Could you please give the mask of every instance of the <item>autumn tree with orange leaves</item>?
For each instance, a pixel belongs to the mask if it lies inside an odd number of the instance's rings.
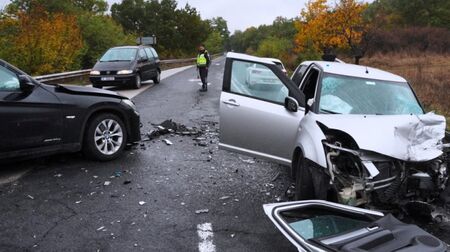
[[[77,61],[80,51],[83,46],[80,30],[77,24],[77,20],[75,16],[58,13],[50,14],[42,9],[37,8],[32,12],[26,14],[20,11],[16,17],[3,17],[0,23],[0,33],[5,32],[4,29],[10,30],[9,35],[9,41],[2,41],[0,42],[9,44],[8,57],[11,63],[12,63],[29,73],[37,75],[45,73],[62,72],[72,68]]]
[[[312,48],[317,52],[327,52],[331,49],[350,51],[355,59],[355,63],[359,64],[359,59],[364,55],[365,49],[365,43],[368,41],[366,37],[370,28],[369,24],[363,19],[363,14],[369,4],[357,2],[356,0],[341,0],[334,7],[330,7],[325,0],[311,0],[306,4],[306,8],[302,10],[300,20],[295,24],[298,32],[295,38],[296,49],[299,54]]]

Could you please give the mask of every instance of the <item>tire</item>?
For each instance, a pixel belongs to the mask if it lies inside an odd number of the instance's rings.
[[[308,163],[301,153],[297,163],[296,180],[296,192],[295,196],[296,200],[306,200],[315,199],[315,196],[313,180],[310,169],[310,167],[308,167]]]
[[[141,88],[142,82],[141,77],[139,73],[137,73],[135,79],[135,83],[133,84],[133,88],[136,89],[137,89]]]
[[[157,72],[157,76],[152,79],[154,83],[155,84],[159,84],[160,82],[160,74],[161,76],[159,69]]]
[[[122,120],[117,115],[106,113],[104,114],[100,114],[89,120],[84,137],[83,146],[83,152],[88,158],[99,161],[109,161],[115,159],[121,155],[127,143],[127,137],[126,128]]]

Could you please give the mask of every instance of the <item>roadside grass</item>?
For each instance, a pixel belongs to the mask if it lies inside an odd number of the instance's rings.
[[[361,59],[361,64],[374,67],[397,74],[405,78],[411,84],[422,103],[425,107],[427,111],[435,111],[436,114],[440,114],[445,116],[447,120],[447,130],[450,130],[450,54],[445,55],[424,53],[408,53],[404,52],[402,53],[376,54],[370,57]]]

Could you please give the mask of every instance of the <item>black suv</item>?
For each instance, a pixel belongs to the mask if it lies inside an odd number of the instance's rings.
[[[36,81],[20,70],[0,59],[0,121],[0,160],[22,157],[29,158],[63,152],[76,152],[81,150],[90,158],[103,161],[111,160],[119,156],[127,144],[131,144],[140,140],[140,118],[135,106],[129,99],[110,91],[78,86],[46,85]]]
[[[101,88],[104,86],[122,86],[131,85],[132,87],[137,89],[141,87],[141,82],[151,80],[156,84],[160,82],[160,75],[161,73],[159,57],[156,51],[153,47],[145,46],[125,46],[121,47],[115,47],[108,50],[95,65],[90,73],[90,80],[94,87]]]

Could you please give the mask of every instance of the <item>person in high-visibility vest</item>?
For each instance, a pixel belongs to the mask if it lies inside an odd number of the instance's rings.
[[[207,85],[208,69],[210,65],[210,57],[208,51],[206,50],[204,44],[200,45],[198,49],[197,62],[197,66],[198,72],[200,76],[202,84],[202,88],[199,90],[202,92],[206,92],[207,90]]]

